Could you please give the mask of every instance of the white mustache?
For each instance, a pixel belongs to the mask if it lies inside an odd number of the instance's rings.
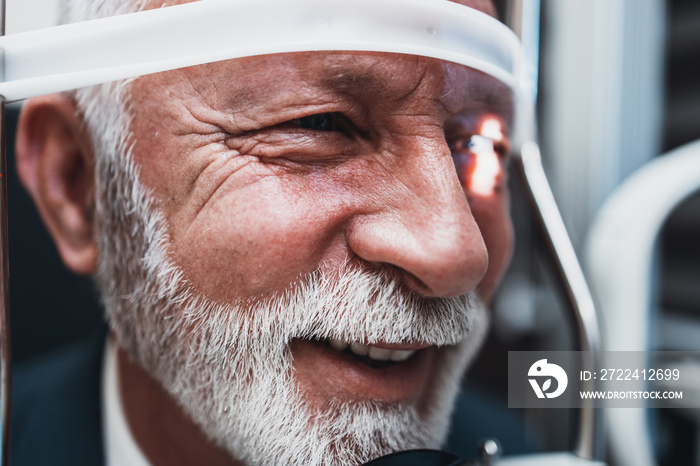
[[[302,289],[295,297],[303,302],[294,303],[300,308],[307,308],[288,331],[290,336],[310,339],[355,341],[367,344],[380,343],[400,343],[404,344],[425,343],[438,346],[453,345],[462,340],[469,332],[472,327],[471,309],[476,301],[472,295],[465,295],[454,298],[428,298],[406,288],[398,278],[382,270],[369,271],[358,267],[345,266],[334,279],[315,274],[309,277]]]
[[[316,273],[311,274],[298,285],[288,290],[256,302],[221,304],[216,305],[217,329],[210,327],[207,352],[214,353],[224,349],[236,348],[250,354],[269,352],[272,348],[283,352],[292,340],[297,338],[313,340],[335,340],[368,344],[382,343],[399,344],[425,344],[439,346],[455,345],[464,339],[474,328],[482,305],[475,293],[449,298],[424,297],[406,288],[398,278],[382,270],[369,270],[358,267],[345,266],[332,278]],[[207,308],[212,309],[195,298],[189,304],[193,312],[185,312],[193,318],[185,324],[206,328],[212,324]],[[229,330],[222,332],[222,327]]]

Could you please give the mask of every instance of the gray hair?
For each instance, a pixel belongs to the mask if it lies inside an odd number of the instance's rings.
[[[128,139],[127,95],[128,81],[118,81],[110,83],[79,89],[70,93],[76,102],[79,112],[85,121],[92,140],[95,151],[95,157],[99,159],[104,155],[102,150],[105,142],[109,141],[114,146],[123,146]],[[60,23],[67,23],[84,21],[123,14],[143,9],[148,0],[63,0]],[[124,150],[115,152],[126,154]]]
[[[76,103],[79,112],[84,120],[91,138],[97,161],[107,156],[126,153],[129,138],[128,133],[129,120],[128,115],[128,81],[118,81],[80,89],[69,93]],[[148,0],[64,0],[61,11],[61,24],[84,21],[128,13],[142,9]],[[122,150],[103,150],[110,147]]]
[[[161,216],[157,215],[153,198],[138,180],[138,168],[132,158],[133,138],[131,128],[132,116],[130,94],[132,78],[80,89],[68,93],[75,103],[89,136],[94,157],[95,197],[94,201],[95,217],[95,239],[99,249],[98,268],[94,277],[100,291],[100,295],[107,318],[111,321],[119,317],[113,312],[120,297],[131,293],[138,280],[123,280],[124,276],[140,277],[141,262],[146,254],[155,226],[162,222]],[[141,10],[146,6],[147,0],[67,0],[62,11],[62,22],[66,23],[89,20]],[[151,219],[147,226],[139,221],[140,217]],[[134,237],[146,238],[145,242],[132,241]]]

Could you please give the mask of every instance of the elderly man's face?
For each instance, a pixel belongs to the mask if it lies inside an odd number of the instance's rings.
[[[424,296],[451,297],[479,288],[480,295],[488,300],[511,251],[507,193],[503,174],[496,174],[492,192],[470,193],[468,173],[461,180],[455,165],[463,169],[459,145],[488,126],[505,133],[510,119],[507,90],[493,79],[460,66],[412,56],[348,53],[301,53],[236,60],[139,79],[133,87],[135,160],[141,168],[141,181],[155,193],[169,224],[172,257],[196,290],[219,302],[256,298],[293,287],[300,278],[317,271],[332,277],[345,263],[373,269],[387,269],[407,287]],[[298,339],[291,345],[298,377],[307,394],[321,405],[331,396],[370,397],[388,401],[419,399],[431,378],[439,349],[423,349],[422,364],[398,371],[404,383],[339,359],[329,347]],[[402,347],[398,341],[375,342],[379,348],[409,350],[422,348],[418,341]]]
[[[98,231],[103,237],[98,275],[114,333],[131,356],[164,386],[208,437],[235,457],[255,464],[325,463],[327,454],[339,457],[337,464],[353,464],[396,449],[437,445],[444,436],[452,398],[464,368],[484,337],[485,321],[478,297],[488,302],[509,260],[512,238],[505,173],[512,100],[510,91],[495,79],[459,65],[408,55],[350,52],[310,52],[246,58],[142,77],[129,84],[130,155],[139,177],[120,164],[106,170],[116,181],[97,180]],[[129,411],[129,371],[121,382]],[[138,194],[133,200],[117,196],[113,190]],[[485,10],[488,2],[468,2]]]

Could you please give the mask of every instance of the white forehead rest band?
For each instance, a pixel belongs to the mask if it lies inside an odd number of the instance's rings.
[[[267,54],[319,50],[392,52],[437,58],[465,65],[491,75],[515,89],[520,46],[517,37],[503,24],[482,12],[444,0],[203,0],[198,2],[49,28],[0,38],[0,47],[4,51],[5,79],[0,85],[0,95],[11,101],[168,70],[228,59]]]

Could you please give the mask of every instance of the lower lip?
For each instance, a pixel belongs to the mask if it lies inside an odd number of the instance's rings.
[[[321,342],[297,339],[290,344],[297,378],[302,390],[312,399],[318,397],[321,404],[329,399],[374,400],[389,403],[415,401],[420,399],[428,386],[435,356],[436,348],[430,347],[415,352],[408,360],[379,368],[373,368],[359,361],[352,356],[335,350],[326,344]]]

